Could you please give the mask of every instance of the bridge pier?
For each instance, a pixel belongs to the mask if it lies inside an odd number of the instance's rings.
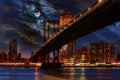
[[[59,50],[55,50],[54,52],[53,50],[53,62],[51,62],[49,61],[50,57],[49,54],[45,54],[44,57],[43,62],[41,68],[44,69],[53,69],[62,67],[62,65],[59,60]]]
[[[53,58],[54,56],[53,63],[60,63],[59,56],[59,50],[57,50],[53,52]]]
[[[46,57],[45,60],[46,63],[49,63],[49,57],[50,59],[49,54],[46,54],[45,57]]]
[[[49,54],[44,54],[42,57],[42,63],[49,63]]]

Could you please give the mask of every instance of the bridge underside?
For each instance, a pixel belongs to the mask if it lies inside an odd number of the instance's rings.
[[[116,0],[116,3],[112,3],[111,1],[113,0],[110,0],[110,3],[109,1],[102,6],[98,8],[86,16],[82,19],[78,21],[72,25],[67,29],[65,30],[57,36],[46,45],[36,52],[36,56],[37,56],[41,55],[45,53],[47,54],[52,51],[60,49],[61,47],[67,43],[80,38],[86,35],[98,30],[103,28],[118,21],[120,21],[120,1],[118,0],[118,3]]]

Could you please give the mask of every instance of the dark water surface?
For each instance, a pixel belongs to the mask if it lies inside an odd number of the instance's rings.
[[[40,68],[36,67],[29,68],[17,67],[1,67],[0,70],[0,80],[120,80],[120,68],[106,68],[102,67],[98,68],[99,67],[95,68],[91,68],[77,67],[65,67],[58,70],[53,70],[55,71],[49,70],[50,71],[41,70]]]

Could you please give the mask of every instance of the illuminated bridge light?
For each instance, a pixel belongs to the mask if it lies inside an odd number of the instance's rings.
[[[88,10],[91,10],[91,8],[88,8]]]
[[[67,29],[67,26],[65,26],[65,29]]]
[[[67,25],[70,26],[72,24],[70,23]]]
[[[50,39],[48,39],[48,42],[50,42]]]
[[[63,31],[65,28],[66,27],[63,27]]]
[[[46,43],[46,41],[44,45],[45,47]]]
[[[82,15],[84,14],[80,14],[80,18]]]
[[[41,66],[43,64],[39,63],[36,63],[36,66]]]
[[[50,39],[51,38],[49,38],[46,43],[48,43]]]
[[[55,37],[57,36],[56,32],[55,35],[54,33]]]
[[[100,3],[104,0],[98,0],[99,4]]]
[[[53,36],[51,36],[50,39],[51,41],[53,38]]]
[[[60,34],[63,30],[62,28],[60,31]]]
[[[62,30],[63,29],[60,29],[60,33]]]
[[[58,32],[55,34],[58,35],[60,33]]]
[[[51,40],[53,37],[52,35],[49,39]]]
[[[76,20],[77,19],[74,19],[74,23]]]
[[[64,26],[64,30],[66,27],[68,26]]]
[[[51,41],[51,37],[48,41],[49,43]]]

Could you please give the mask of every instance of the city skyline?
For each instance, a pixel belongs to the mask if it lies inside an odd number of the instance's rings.
[[[120,0],[0,0],[0,80],[58,80],[120,80],[119,72],[120,74]]]
[[[69,53],[69,49],[68,48],[64,48],[64,47],[60,50],[59,57],[60,63],[91,63],[89,64],[94,63],[113,63],[117,62],[116,63],[120,61],[119,54],[120,56],[120,52],[119,51],[116,55],[114,50],[115,48],[115,44],[112,42],[102,42],[96,43],[96,42],[94,43],[90,43],[89,49],[88,50],[86,46],[83,46],[77,50],[74,51],[77,53]],[[12,39],[14,40],[9,41],[9,52],[0,52],[0,58],[1,56],[0,63],[22,63],[20,62],[25,63],[35,63],[34,53],[32,51],[30,56],[26,58],[22,56],[24,54],[22,53],[18,53],[17,50],[17,43],[16,39]],[[54,60],[53,61],[54,57],[54,52],[52,53],[50,53],[52,56],[49,55],[49,61],[51,64]],[[38,62],[41,63],[42,63],[42,58],[40,55],[38,58]]]
[[[85,47],[89,48],[90,43],[97,42],[95,43],[104,42],[114,42],[115,44],[115,53],[118,53],[120,51],[119,40],[119,34],[117,34],[117,32],[113,34],[112,32],[110,35],[112,36],[106,36],[109,35],[109,30],[110,31],[114,31],[119,30],[119,27],[120,23],[119,22],[114,24],[112,24],[117,26],[115,26],[116,28],[116,29],[112,27],[112,25],[105,28],[98,31],[94,32],[93,33],[86,36],[82,38],[77,40],[76,42],[76,46],[77,50],[81,48],[83,47],[81,46],[87,46]],[[22,56],[27,58],[30,57],[32,51],[33,53],[38,47],[38,46],[33,50],[29,51],[26,55],[26,53],[23,53],[25,52],[21,50],[20,47],[21,44],[18,39],[16,39],[18,43],[18,52],[20,52],[24,54]],[[1,47],[0,50],[1,48],[2,50],[1,49],[0,51],[6,51],[7,53],[9,49],[8,46],[9,44],[8,42],[6,46],[7,48],[4,49],[2,48],[5,46],[3,45],[2,44],[3,47]],[[104,36],[108,37],[106,38],[102,36]],[[114,30],[110,30],[110,28],[112,29]],[[29,47],[31,47],[30,45]],[[96,35],[97,34],[99,35]]]
[[[1,51],[0,50],[1,53],[5,53],[9,55],[11,55],[11,57],[9,56],[8,58],[12,58],[10,59],[14,58],[18,58],[16,57],[20,52],[21,55],[21,57],[26,58],[30,59],[28,58],[30,58],[32,53],[35,53],[33,51],[29,53],[29,55],[28,56],[24,56],[24,53],[21,53],[23,51],[18,51],[20,50],[16,47],[20,46],[16,43],[18,43],[16,39],[13,39],[9,41],[8,47],[8,51],[3,51],[5,50]],[[74,55],[78,54],[77,53],[77,51],[78,51],[84,48],[84,47],[89,50],[91,49],[91,45],[94,44],[106,43],[107,45],[108,43],[111,44],[109,45],[114,44],[114,50],[113,48],[114,54],[114,55],[116,58],[119,52],[120,54],[120,51],[116,52],[115,49],[115,45],[117,45],[113,42],[105,42],[101,41],[102,42],[93,42],[89,43],[89,46],[86,46],[84,45],[78,48],[78,46],[76,50],[75,49],[75,54],[71,54]],[[64,45],[61,49],[62,50],[65,50],[65,54],[64,53],[64,51],[60,52],[60,55],[65,55],[69,55],[68,52],[69,52],[68,45]],[[75,45],[77,45],[76,43]],[[67,53],[66,52],[67,49]],[[51,56],[53,56],[52,54]]]

